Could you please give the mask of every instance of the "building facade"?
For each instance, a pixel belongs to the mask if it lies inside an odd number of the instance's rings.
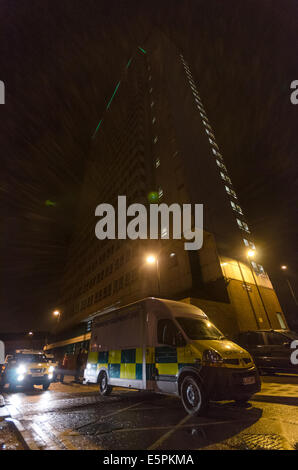
[[[191,68],[184,57],[169,40],[160,33],[155,33],[140,47],[128,61],[92,137],[92,148],[87,161],[75,228],[69,248],[68,259],[57,306],[61,311],[60,329],[67,329],[99,311],[126,304],[151,295],[190,302],[202,307],[219,328],[230,334],[240,330],[263,328],[286,328],[286,321],[268,275],[259,263],[247,260],[247,251],[256,249],[249,226],[234,188],[198,90],[197,77],[193,76]],[[98,240],[95,235],[95,210],[98,204],[109,203],[116,208],[118,195],[127,196],[127,205],[137,202],[148,206],[150,202],[171,204],[200,203],[204,205],[204,240],[202,250],[186,252],[183,240],[173,240],[164,226],[160,225],[160,237],[156,240],[130,239]],[[147,254],[155,254],[159,265],[146,263]]]

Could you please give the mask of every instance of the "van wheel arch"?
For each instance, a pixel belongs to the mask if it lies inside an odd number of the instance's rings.
[[[192,369],[185,369],[187,370],[182,370],[182,371],[178,377],[178,391],[179,397],[181,394],[181,386],[183,381],[186,376],[190,376],[192,377],[199,382],[200,385],[204,387],[204,384],[198,372]]]

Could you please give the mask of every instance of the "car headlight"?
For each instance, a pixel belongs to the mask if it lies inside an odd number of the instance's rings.
[[[55,366],[50,366],[48,370],[50,372],[48,373],[53,373],[55,368],[53,367]]]
[[[87,369],[91,369],[91,364],[89,362],[86,367]]]
[[[20,374],[22,375],[18,375],[17,379],[19,382],[24,380],[24,375]]]
[[[17,369],[17,374],[22,375],[26,373],[26,368],[22,363]]]
[[[223,359],[219,353],[214,350],[210,349],[204,351],[202,360],[203,364],[203,365],[219,367],[223,366]]]

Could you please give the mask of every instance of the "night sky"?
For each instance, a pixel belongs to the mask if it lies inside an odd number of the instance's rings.
[[[290,83],[298,77],[297,45],[298,7],[296,0],[229,0],[187,1],[173,0],[160,2],[77,0],[2,0],[0,26],[0,80],[4,81],[6,89],[6,104],[0,107],[1,119],[0,139],[1,159],[1,235],[0,331],[44,330],[51,328],[53,321],[50,314],[59,293],[59,282],[67,252],[67,245],[72,229],[85,163],[93,134],[105,106],[132,52],[155,27],[161,28],[179,47],[190,65],[218,143],[254,235],[261,262],[273,280],[282,286],[284,281],[280,276],[280,264],[288,264],[290,280],[295,288],[297,281],[297,243],[298,225],[297,218],[298,180],[297,143],[298,107],[290,103]],[[293,319],[297,312],[291,305],[289,309]],[[56,204],[46,205],[47,200]]]

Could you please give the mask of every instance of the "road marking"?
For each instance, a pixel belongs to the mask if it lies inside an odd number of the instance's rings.
[[[55,436],[57,440],[61,442],[68,450],[78,450],[70,441],[64,434],[65,433],[57,431],[48,423],[43,423],[44,425],[48,430],[51,433]]]
[[[187,415],[177,424],[165,434],[162,436],[150,446],[147,450],[153,450],[157,448],[166,440],[176,431],[187,421],[192,417],[194,416],[190,415]]]
[[[33,423],[32,422],[31,427],[37,435],[41,438],[44,443],[46,447],[53,447],[58,450],[60,450],[60,449],[54,441],[50,438],[48,434],[44,432],[40,426],[36,423]]]
[[[90,422],[89,422],[78,427],[73,428],[76,430],[77,430],[82,428],[96,423],[108,417],[110,417],[128,410],[129,409],[133,408],[143,403],[145,401],[137,403],[134,404],[116,411],[100,417],[94,421]]]

